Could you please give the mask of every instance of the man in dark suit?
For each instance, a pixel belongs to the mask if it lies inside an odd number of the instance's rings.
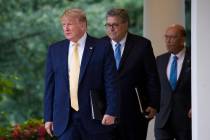
[[[113,56],[110,47],[104,47],[96,46],[96,39],[90,36],[86,33],[87,25],[86,17],[83,11],[79,9],[67,9],[61,17],[61,22],[66,39],[53,44],[49,47],[46,65],[45,89],[44,106],[44,113],[45,127],[47,131],[51,136],[55,135],[60,140],[112,140],[112,131],[115,125],[114,124],[115,119],[119,114],[119,90],[117,87],[116,78],[116,70]],[[93,120],[91,117],[90,92],[92,90],[101,91],[97,94],[105,94],[106,102],[106,106],[105,113],[102,120]]]
[[[151,43],[148,39],[129,33],[128,30],[129,19],[127,11],[123,9],[112,9],[107,12],[106,19],[106,25],[105,23],[107,34],[108,35],[100,40],[100,45],[104,47],[109,47],[113,49],[113,53],[115,57],[117,70],[118,74],[118,79],[120,87],[120,99],[121,105],[120,120],[118,125],[116,129],[116,135],[118,140],[145,140],[146,138],[149,119],[153,118],[157,111],[159,106],[159,96],[160,88],[158,74],[155,59],[151,45]],[[142,105],[146,107],[143,107],[144,111],[148,113],[147,118],[142,114],[139,104],[139,98],[143,96],[147,98],[147,103]],[[137,93],[136,88],[138,91]]]
[[[184,27],[180,25],[175,24],[168,27],[165,34],[165,41],[168,52],[157,57],[157,64],[161,85],[161,96],[160,111],[157,115],[155,125],[155,136],[157,140],[174,140],[174,138],[177,140],[191,140],[191,54],[189,49],[185,47],[184,42],[185,44],[185,39],[186,35]]]

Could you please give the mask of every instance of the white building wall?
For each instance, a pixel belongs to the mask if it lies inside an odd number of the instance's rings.
[[[185,9],[184,0],[144,0],[144,10],[143,33],[145,37],[149,38],[152,42],[153,48],[155,55],[158,55],[164,53],[162,52],[166,52],[166,49],[164,41],[164,34],[167,27],[172,24],[176,23],[180,24],[184,26],[185,24]]]
[[[191,22],[192,26],[191,28],[192,40],[191,45],[192,43],[192,111],[193,115],[192,122],[192,134],[193,140],[210,140],[210,60],[210,24],[210,0],[192,0],[192,14],[191,18],[192,18]]]

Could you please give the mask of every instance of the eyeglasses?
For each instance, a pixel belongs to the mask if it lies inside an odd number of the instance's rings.
[[[106,28],[117,28],[120,24],[115,23],[111,24],[107,23],[104,25]]]
[[[175,35],[165,35],[165,37],[164,35],[165,39],[177,39],[179,37]]]

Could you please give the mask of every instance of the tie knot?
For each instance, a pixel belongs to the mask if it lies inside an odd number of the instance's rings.
[[[77,42],[73,42],[72,45],[74,47],[78,47],[79,45],[79,43]]]
[[[120,43],[116,43],[115,46],[116,48],[120,48],[121,46],[121,44]]]
[[[175,54],[173,57],[173,60],[177,60],[178,58]]]

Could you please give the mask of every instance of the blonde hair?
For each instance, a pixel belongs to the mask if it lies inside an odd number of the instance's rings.
[[[61,22],[62,20],[63,22],[64,18],[73,19],[78,19],[78,21],[83,22],[85,22],[87,25],[87,21],[85,12],[83,10],[76,8],[72,8],[74,9],[66,9],[63,14],[60,18]]]

